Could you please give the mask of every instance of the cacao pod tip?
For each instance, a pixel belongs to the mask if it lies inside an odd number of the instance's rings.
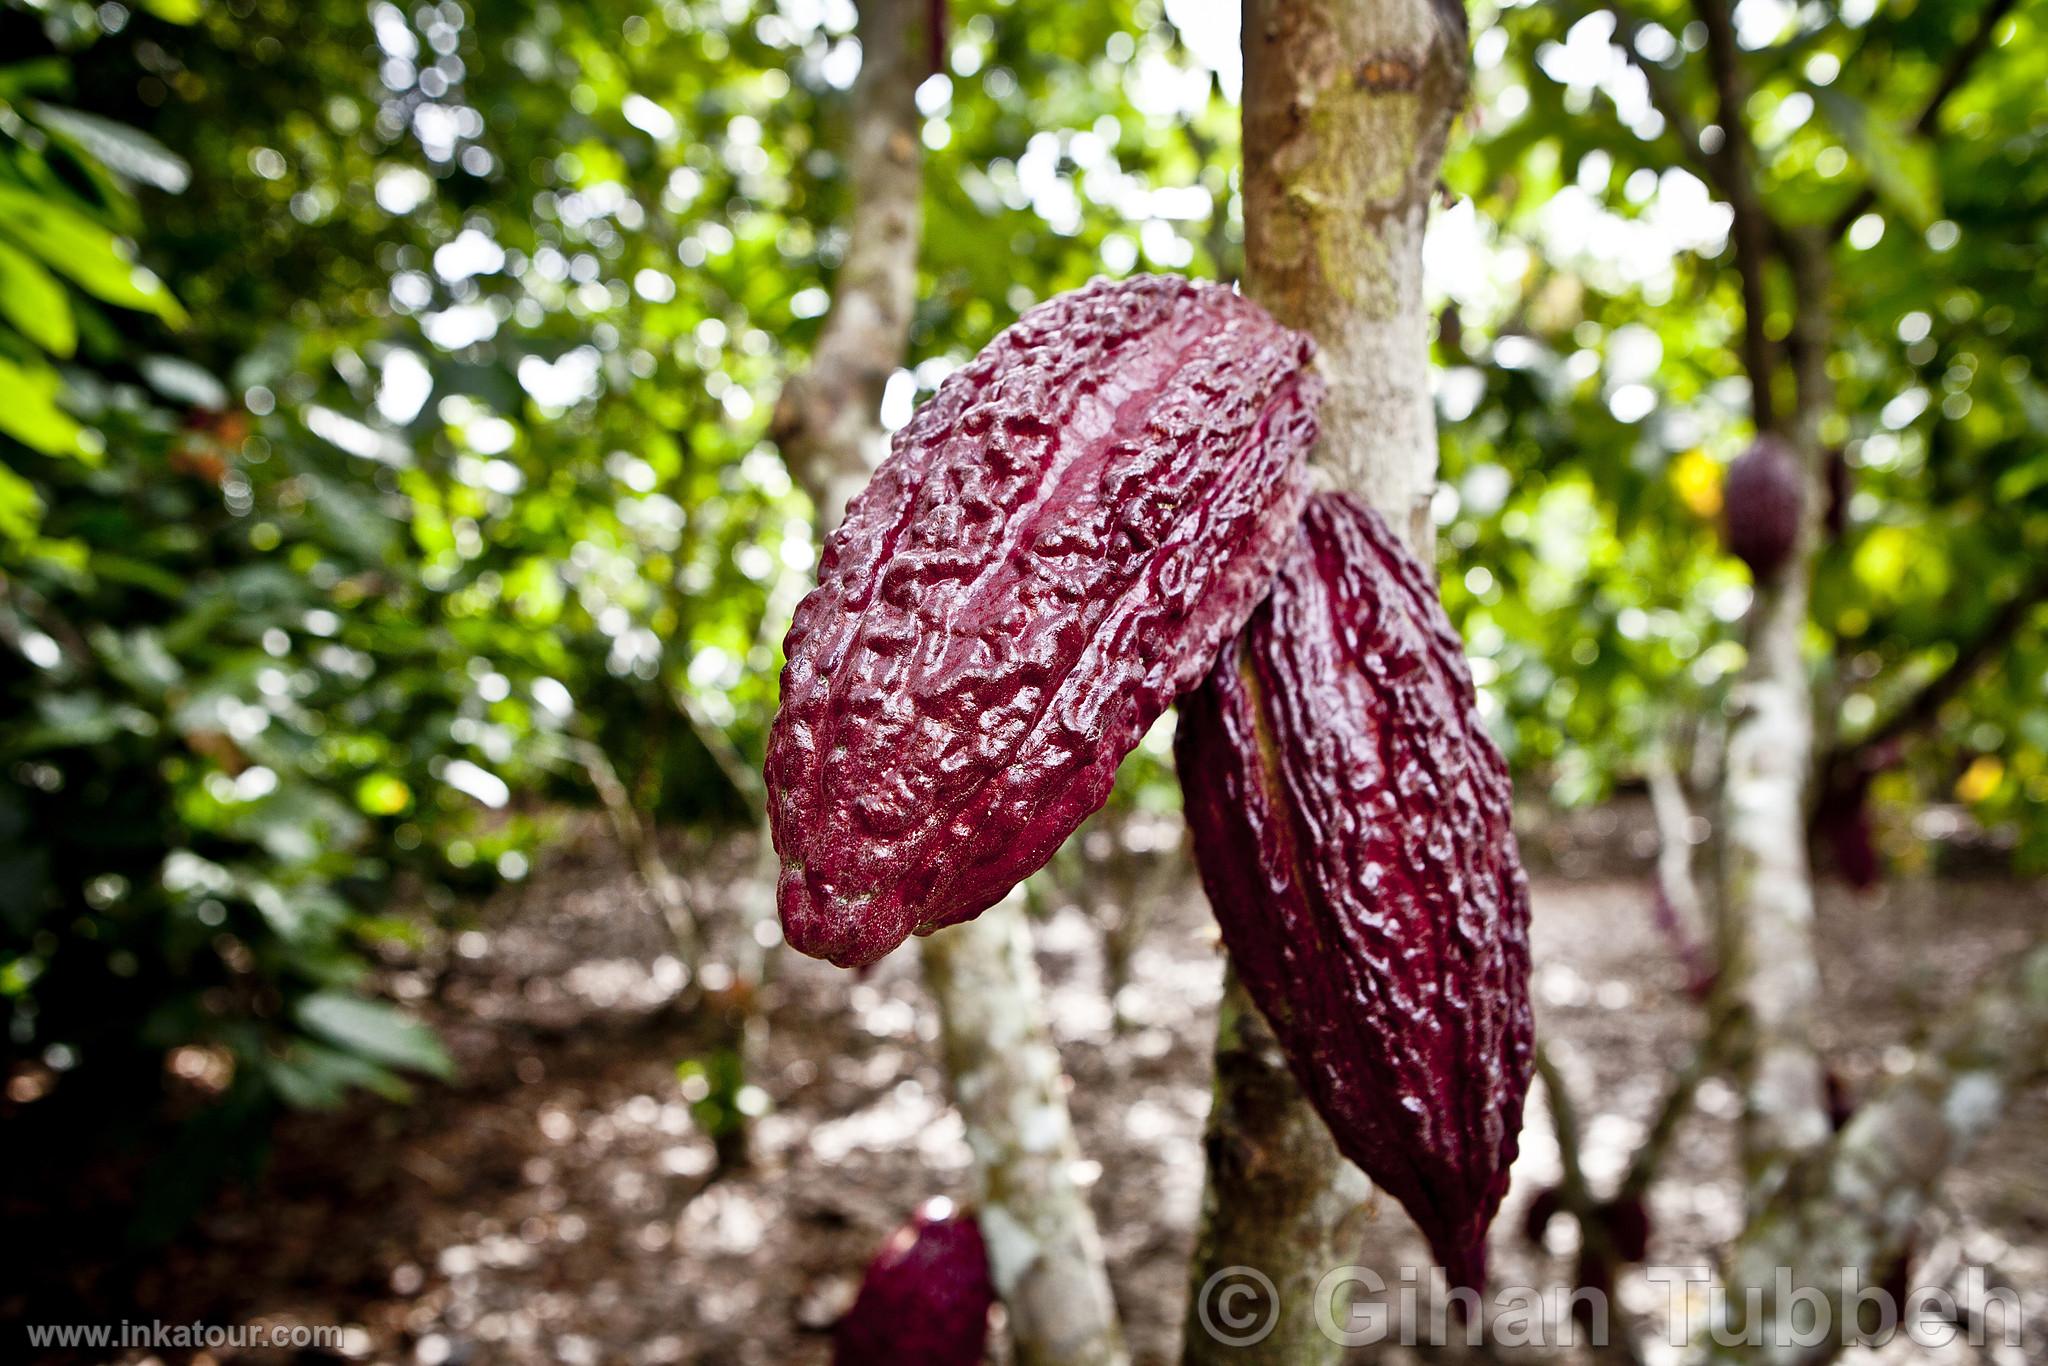
[[[910,915],[898,896],[884,894],[857,900],[837,897],[812,887],[800,868],[785,868],[778,883],[777,904],[785,940],[795,951],[847,968],[867,968],[902,942],[911,932]]]

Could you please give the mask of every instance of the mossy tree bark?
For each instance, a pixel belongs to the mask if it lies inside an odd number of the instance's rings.
[[[1329,388],[1315,461],[1319,486],[1353,491],[1374,505],[1428,558],[1438,450],[1427,365],[1430,322],[1423,303],[1421,247],[1449,130],[1464,96],[1468,64],[1465,18],[1457,4],[1417,0],[1246,0],[1243,17],[1245,290],[1285,323],[1314,335]],[[1320,1326],[1317,1290],[1327,1272],[1355,1260],[1355,1232],[1348,1219],[1371,1195],[1363,1175],[1343,1158],[1294,1079],[1268,1024],[1229,973],[1219,1024],[1216,1091],[1206,1137],[1208,1180],[1192,1271],[1184,1353],[1187,1362],[1333,1362],[1342,1352]],[[1269,1312],[1272,1327],[1253,1345],[1230,1342],[1259,1329]],[[1241,1271],[1242,1267],[1268,1278],[1277,1303]]]

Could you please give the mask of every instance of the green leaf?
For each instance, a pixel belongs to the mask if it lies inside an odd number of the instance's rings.
[[[411,1088],[393,1072],[356,1054],[338,1051],[310,1041],[298,1041],[281,1057],[266,1058],[264,1065],[266,1078],[287,1104],[300,1109],[332,1109],[342,1104],[351,1090],[360,1087],[399,1102],[410,1098]]]
[[[88,292],[109,303],[154,314],[173,326],[182,326],[187,319],[184,311],[156,275],[129,260],[116,234],[86,216],[17,185],[0,185],[0,233],[27,249]]]
[[[1833,87],[1808,86],[1825,116],[1866,170],[1880,199],[1903,215],[1922,232],[1940,215],[1938,168],[1934,151],[1928,141],[1903,133],[1885,119],[1872,113],[1867,106]]]
[[[337,992],[320,992],[300,999],[294,1014],[303,1027],[336,1045],[375,1062],[415,1070],[444,1079],[453,1074],[453,1064],[432,1030],[390,1005]]]
[[[63,56],[51,55],[0,67],[0,100],[14,101],[22,99],[34,92],[54,93],[68,90],[71,83],[70,64]]]
[[[43,503],[31,482],[0,464],[0,535],[16,542],[27,542],[39,532]]]
[[[0,431],[43,454],[91,457],[98,454],[88,446],[83,428],[54,402],[60,382],[56,372],[44,366],[23,367],[0,357],[0,413]]]
[[[141,0],[142,7],[158,17],[172,23],[185,24],[196,22],[205,9],[202,0]]]
[[[0,314],[32,342],[59,358],[70,358],[76,347],[76,325],[62,284],[26,252],[0,241]]]
[[[120,175],[174,194],[183,192],[191,182],[190,166],[161,142],[134,128],[96,115],[40,101],[30,101],[24,106],[32,118],[60,139]]]

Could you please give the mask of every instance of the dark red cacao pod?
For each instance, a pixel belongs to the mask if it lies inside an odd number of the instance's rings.
[[[1728,551],[1744,561],[1759,580],[1771,577],[1789,561],[1798,545],[1806,497],[1805,477],[1798,458],[1783,441],[1765,434],[1729,467],[1723,490],[1724,538]]]
[[[825,546],[819,585],[796,609],[766,766],[774,844],[784,863],[777,896],[786,938],[795,949],[848,967],[871,963],[914,934],[975,917],[1042,865],[1109,793],[1119,763],[1176,695],[1193,686],[1263,595],[1300,510],[1322,382],[1309,368],[1313,345],[1225,287],[1146,277],[1096,284],[1033,309],[948,380],[897,436],[891,453]]]
[[[1346,494],[1312,497],[1292,551],[1241,638],[1225,647],[1202,687],[1181,702],[1176,759],[1199,869],[1238,975],[1275,1029],[1297,1077],[1345,1154],[1409,1210],[1455,1283],[1477,1287],[1484,1278],[1484,1236],[1507,1185],[1532,1065],[1527,886],[1511,831],[1511,789],[1503,759],[1483,728],[1461,643],[1439,604],[1428,571],[1370,508]]]
[[[945,1198],[929,1200],[883,1244],[867,1268],[856,1302],[835,1328],[834,1366],[981,1366],[986,1345],[989,1311],[996,1299],[983,1238],[975,1219]]]

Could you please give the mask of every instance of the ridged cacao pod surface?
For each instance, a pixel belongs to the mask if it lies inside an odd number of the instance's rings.
[[[1527,887],[1511,831],[1511,788],[1502,757],[1484,730],[1460,641],[1438,602],[1428,571],[1370,508],[1346,494],[1318,494],[1310,502],[1293,549],[1240,640],[1226,646],[1203,686],[1181,702],[1176,755],[1198,865],[1236,971],[1280,1039],[1296,1075],[1345,1154],[1408,1209],[1454,1283],[1477,1287],[1484,1279],[1484,1235],[1506,1189],[1532,1064]]]
[[[1789,561],[1798,543],[1806,498],[1806,483],[1798,458],[1780,439],[1767,435],[1759,437],[1729,468],[1723,488],[1724,541],[1729,551],[1746,563],[1759,580],[1772,576]]]
[[[984,1360],[989,1312],[996,1298],[982,1235],[974,1217],[943,1197],[925,1202],[880,1248],[867,1268],[855,1303],[835,1328],[834,1366],[978,1366]]]
[[[873,962],[909,937],[976,916],[1041,866],[1110,791],[1118,764],[1176,695],[1193,686],[1263,595],[1305,498],[1304,456],[1314,442],[1321,381],[1309,367],[1313,345],[1226,288],[1159,276],[1098,283],[1032,310],[946,381],[894,440],[893,450],[824,547],[819,586],[796,609],[766,764],[774,845],[784,861],[777,896],[786,938],[795,949],[848,967]]]

